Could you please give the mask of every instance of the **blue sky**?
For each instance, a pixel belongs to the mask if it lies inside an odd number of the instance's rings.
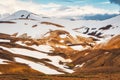
[[[47,4],[51,3],[60,4],[64,6],[71,6],[69,5],[73,6],[76,5],[80,6],[91,5],[95,7],[106,9],[111,10],[119,10],[119,6],[115,4],[111,4],[109,0],[31,0],[34,2],[40,4]]]
[[[98,8],[106,9],[111,11],[112,10],[118,10],[119,12],[120,6],[110,2],[110,0],[21,0],[24,1],[31,1],[38,4],[47,4],[52,3],[59,4],[65,6],[74,6],[78,5],[79,6],[83,6],[90,5],[95,7]]]
[[[119,13],[120,5],[119,7],[120,3],[120,0],[0,0],[0,14],[2,15],[7,13],[11,14],[17,11],[21,10],[25,10],[38,14],[50,17],[67,18],[74,17],[74,18],[78,17],[78,18],[82,17],[82,18],[84,17],[88,19],[89,18],[94,19],[99,16],[101,16],[101,20],[103,16],[103,20],[105,18],[109,18],[113,16],[114,16]],[[114,3],[111,3],[112,2]],[[115,3],[117,4],[114,4]]]

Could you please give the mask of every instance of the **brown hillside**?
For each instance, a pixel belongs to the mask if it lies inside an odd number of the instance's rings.
[[[119,72],[120,70],[120,43],[119,45],[120,40],[120,36],[119,35],[115,37],[114,37],[109,41],[101,47],[96,48],[89,50],[82,51],[75,55],[72,63],[70,63],[67,65],[71,67],[69,68],[73,68],[75,71],[75,73],[86,72],[93,72],[97,73],[104,72]],[[82,65],[79,67],[75,66],[77,65]]]

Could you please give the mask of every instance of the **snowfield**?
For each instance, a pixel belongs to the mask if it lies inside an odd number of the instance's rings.
[[[16,61],[22,63],[28,64],[32,69],[42,72],[46,74],[64,74],[62,73],[61,73],[53,69],[51,69],[39,63],[35,63],[30,61],[19,58],[15,58]]]
[[[89,36],[85,34],[82,33],[85,32],[86,32],[86,28],[91,28],[89,29],[89,33],[90,33],[96,30],[99,31],[96,33],[102,32],[104,36],[105,34],[107,38],[107,35],[111,35],[109,33],[117,35],[118,34],[119,34],[120,27],[117,26],[120,26],[120,23],[118,22],[120,18],[120,16],[115,17],[107,20],[101,21],[86,20],[82,20],[72,21],[64,19],[48,18],[41,18],[43,17],[30,13],[32,12],[23,11],[19,11],[10,16],[4,19],[1,20],[5,21],[4,20],[15,22],[16,23],[11,24],[7,23],[1,23],[0,26],[1,29],[0,30],[1,33],[5,33],[10,34],[18,33],[17,37],[18,36],[19,36],[25,33],[27,33],[27,35],[32,37],[33,38],[40,38],[44,37],[44,35],[45,33],[50,31],[51,30],[63,30],[68,31],[71,35],[75,37],[76,35]],[[41,22],[49,22],[62,25],[63,27],[64,25],[64,28],[55,26],[53,25],[41,24]],[[99,30],[99,28],[107,26],[108,25],[112,25],[113,27],[108,30]],[[76,28],[81,28],[77,30],[79,32],[73,31],[75,30],[72,30]],[[61,35],[62,38],[66,37],[65,35]],[[31,27],[35,25],[36,25],[36,27]],[[27,20],[26,17],[28,16],[29,16]],[[23,15],[24,15],[24,17],[20,17]],[[7,28],[10,27],[9,29]]]

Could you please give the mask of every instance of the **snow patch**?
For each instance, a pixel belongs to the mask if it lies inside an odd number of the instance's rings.
[[[85,53],[85,56],[89,54],[90,53]]]
[[[60,38],[66,38],[68,36],[66,34],[62,34],[61,36],[60,34]]]
[[[46,74],[64,74],[55,70],[45,66],[38,63],[37,63],[20,58],[17,58],[16,56],[15,60],[18,62],[28,64],[32,69],[42,72]]]
[[[90,48],[90,46],[84,47],[80,45],[76,45],[78,46],[71,46],[72,49],[81,51],[86,49]]]
[[[74,71],[70,69],[66,69],[64,66],[66,65],[62,65],[58,63],[61,61],[64,62],[71,62],[73,60],[69,59],[64,59],[59,56],[55,56],[57,57],[50,57],[49,59],[53,61],[51,62],[47,62],[54,65],[58,67],[66,72],[71,73],[75,72]]]
[[[25,46],[27,45],[21,42],[23,41],[18,41],[14,43],[24,46]]]
[[[56,44],[56,47],[63,48],[67,48],[67,46]]]
[[[54,50],[51,46],[45,45],[38,45],[40,46],[32,45],[34,46],[29,46],[36,49],[37,50],[46,52],[50,52]]]
[[[0,39],[0,42],[10,42],[10,40]]]
[[[0,59],[0,64],[8,64],[3,61],[7,61],[8,60]]]
[[[64,40],[60,40],[61,43],[64,43]]]
[[[82,63],[82,64],[74,66],[77,67],[81,67],[86,63]]]
[[[20,48],[8,48],[0,46],[0,48],[2,48],[13,53],[14,54],[18,54],[27,56],[36,58],[41,59],[42,58],[46,58],[48,55],[40,52],[34,51],[29,50]]]

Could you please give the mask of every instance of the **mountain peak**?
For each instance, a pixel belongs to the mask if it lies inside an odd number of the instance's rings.
[[[2,19],[3,20],[9,20],[22,19],[32,19],[37,20],[41,19],[41,15],[38,15],[26,10],[20,10],[7,17]]]
[[[33,13],[26,10],[20,10],[16,12],[12,15],[16,16],[27,15]]]

